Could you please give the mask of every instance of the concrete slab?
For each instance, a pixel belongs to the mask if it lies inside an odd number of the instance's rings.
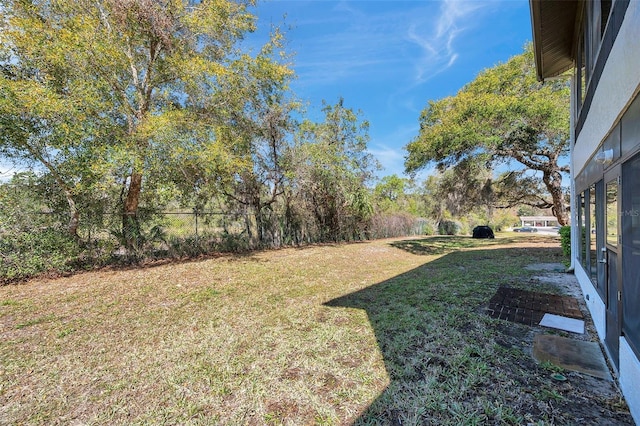
[[[576,319],[548,313],[545,313],[539,325],[547,327],[561,330],[580,334],[584,334],[585,324],[583,320]]]
[[[546,273],[535,276],[531,278],[540,282],[541,283],[550,284],[559,289],[561,293],[581,300],[584,298],[581,288],[575,276],[576,275],[565,273]]]
[[[558,272],[562,273],[566,272],[566,268],[564,264],[560,263],[539,263],[537,264],[532,264],[525,267],[525,269],[530,270],[537,271],[554,272]]]
[[[589,342],[561,337],[561,336],[537,334],[534,338],[533,351],[533,355],[536,360],[540,362],[547,361],[568,370],[575,371],[586,374],[606,380],[612,381],[612,377],[610,373],[600,346],[597,342]]]

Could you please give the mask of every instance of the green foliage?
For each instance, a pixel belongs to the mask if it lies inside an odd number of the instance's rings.
[[[457,235],[461,233],[463,227],[461,223],[457,221],[451,220],[441,220],[438,224],[438,231],[439,235]]]
[[[491,222],[493,226],[494,231],[503,231],[510,227],[519,220],[518,215],[512,210],[507,209],[498,211],[494,216]]]
[[[427,219],[423,219],[421,220],[420,221],[422,230],[422,234],[426,235],[427,236],[436,235],[438,228],[437,224],[435,221]]]
[[[377,183],[373,191],[374,198],[378,211],[384,212],[393,211],[406,210],[407,206],[407,197],[406,190],[409,185],[409,180],[407,179],[401,178],[394,174],[394,175],[383,177],[380,182]]]
[[[132,263],[160,257],[198,256],[213,251],[243,251],[255,248],[330,241],[362,240],[377,235],[393,236],[435,232],[432,221],[415,217],[429,217],[425,203],[411,181],[397,176],[386,177],[373,191],[370,186],[378,163],[367,150],[369,123],[341,99],[333,106],[323,101],[321,122],[292,119],[303,112],[288,87],[293,74],[281,32],[275,27],[267,44],[253,51],[244,50],[243,37],[256,29],[256,18],[249,12],[253,0],[198,2],[198,8],[188,2],[104,1],[29,2],[8,0],[0,8],[0,157],[38,171],[15,176],[11,183],[0,183],[0,237],[13,242],[3,252],[4,277],[26,277],[50,269],[67,270],[111,263]],[[220,212],[210,233],[196,235],[173,229],[155,214],[168,205]],[[50,253],[28,251],[41,240]]]
[[[246,238],[240,235],[228,234],[223,234],[219,241],[217,246],[217,250],[222,252],[241,253],[246,252],[250,250],[250,246]]]
[[[571,226],[562,226],[559,231],[561,239],[561,245],[563,253],[567,258],[571,258]]]
[[[24,232],[11,235],[3,234],[0,239],[0,282],[8,282],[20,280],[46,272],[67,272],[76,269],[75,262],[80,253],[80,249],[74,240],[63,231],[58,231],[50,228],[40,229],[35,228],[28,232]]]
[[[373,209],[368,189],[364,186],[373,176],[373,172],[378,166],[377,161],[367,152],[368,132],[369,122],[360,119],[360,113],[344,106],[344,100],[340,98],[335,105],[324,104],[324,121],[319,123],[304,120],[296,136],[296,141],[291,153],[291,170],[290,177],[296,191],[292,195],[300,202],[288,205],[299,218],[310,225],[307,230],[317,241],[335,241],[365,238],[366,226],[373,213]]]
[[[126,255],[134,258],[139,257],[144,257],[145,253],[153,250],[154,245],[158,243],[164,243],[166,240],[166,234],[161,225],[155,224],[146,228],[132,222],[130,222],[130,229],[123,230],[119,228],[113,229],[111,232],[112,236],[115,237],[120,245],[128,248]]]
[[[541,363],[540,362],[540,367],[544,370],[548,372],[556,373],[560,373],[564,371],[564,369],[550,361],[545,361]]]
[[[111,203],[120,207],[123,214],[123,229],[129,249],[136,244],[139,223],[138,212],[145,202],[155,203],[163,186],[170,183],[183,190],[212,193],[222,183],[232,181],[234,171],[251,167],[245,156],[244,145],[254,137],[261,117],[259,107],[285,90],[292,74],[282,49],[282,35],[275,29],[269,42],[254,55],[241,51],[240,42],[245,34],[255,30],[255,18],[247,9],[253,2],[223,0],[203,3],[196,7],[184,2],[157,3],[138,0],[127,2],[72,0],[64,2],[5,2],[0,10],[0,21],[4,24],[0,52],[0,154],[44,167],[69,205],[69,233],[75,237],[77,224],[84,213],[82,198],[113,186],[118,187],[119,201]]]
[[[492,174],[491,170],[486,168],[485,163],[482,158],[469,158],[461,160],[455,167],[443,172],[439,177],[437,184],[436,196],[440,201],[441,207],[452,215],[458,217],[469,213],[473,210],[482,208],[489,209],[495,204],[495,195],[492,185]]]
[[[179,237],[172,237],[167,240],[167,249],[166,256],[173,258],[192,258],[217,252],[234,253],[248,252],[250,248],[249,243],[245,235],[234,235],[226,233],[221,235],[213,235],[207,234],[199,236]]]

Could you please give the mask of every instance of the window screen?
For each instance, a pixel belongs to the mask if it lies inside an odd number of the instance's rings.
[[[606,243],[613,246],[618,246],[618,180],[614,179],[606,184]]]
[[[584,203],[586,191],[584,193],[580,193],[578,199],[578,222],[579,238],[577,243],[578,255],[578,259],[584,268],[587,271],[587,263],[585,253],[585,242],[586,238],[585,229],[585,212]]]
[[[623,330],[630,344],[634,349],[637,355],[640,356],[640,154],[622,166],[622,209],[621,213],[622,241],[623,307]]]
[[[594,183],[589,190],[589,226],[587,227],[589,230],[588,234],[590,259],[589,267],[590,271],[590,277],[596,288],[597,288],[597,281],[598,251],[596,243],[597,212],[596,207],[596,187]]]

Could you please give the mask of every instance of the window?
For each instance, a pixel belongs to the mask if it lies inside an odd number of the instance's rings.
[[[587,271],[587,266],[586,257],[584,253],[585,247],[585,238],[586,240],[585,228],[584,203],[585,197],[584,193],[580,193],[578,197],[578,210],[577,214],[579,235],[580,237],[577,243],[577,250],[578,254],[577,258],[584,268]]]
[[[584,74],[585,88],[584,86],[585,93],[590,80],[593,60],[592,58],[591,41],[589,37],[590,33],[588,25],[585,25],[582,42],[583,44],[583,50],[584,56],[583,60],[584,64]],[[587,2],[587,6],[592,3]]]
[[[589,192],[589,226],[586,226],[589,230],[588,234],[589,244],[590,261],[589,265],[590,277],[595,287],[597,287],[598,273],[597,269],[598,265],[598,251],[596,243],[597,242],[596,233],[597,224],[596,201],[596,187],[595,184],[590,187]]]
[[[578,46],[576,60],[576,67],[575,71],[576,75],[575,81],[576,83],[575,94],[576,110],[575,108],[576,120],[579,116],[584,100],[586,92],[586,84],[585,65],[584,58],[585,54],[584,49],[584,41],[585,40],[581,39]]]
[[[609,20],[612,4],[612,0],[602,0],[600,1],[601,11],[601,38],[603,38],[607,24]]]
[[[586,21],[585,42],[587,61],[587,73],[591,75],[597,59],[602,42],[604,38],[605,31],[611,12],[612,4],[612,0],[593,0],[586,3]]]
[[[588,111],[592,103],[596,88],[604,70],[604,66],[607,61],[613,45],[621,28],[624,16],[629,4],[629,0],[591,0],[582,2],[585,6],[583,15],[578,28],[575,56],[575,68],[576,109],[575,134],[579,135],[584,125]]]
[[[600,0],[594,0],[586,2],[587,8],[588,30],[587,32],[589,53],[588,57],[589,59],[587,64],[589,72],[589,76],[593,75],[593,71],[596,62],[601,41],[601,15]]]
[[[622,209],[620,218],[622,233],[622,263],[623,285],[623,314],[622,327],[627,340],[638,356],[640,355],[640,230],[640,155],[636,155],[636,157],[622,165]]]
[[[606,243],[613,246],[618,246],[618,180],[609,181],[606,185]]]
[[[591,237],[595,243],[596,252],[596,256],[599,260],[603,259],[605,255],[602,250],[605,246],[604,240],[605,232],[605,217],[604,210],[605,198],[604,181],[600,180],[590,189],[595,192],[595,198],[592,223],[593,224]],[[602,297],[604,301],[606,297],[606,265],[598,260],[596,266],[596,279],[594,280],[594,284],[598,292]],[[595,233],[593,233],[593,226],[595,226]]]

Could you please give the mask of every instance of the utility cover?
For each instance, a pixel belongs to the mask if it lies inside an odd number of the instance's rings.
[[[576,319],[548,313],[545,313],[539,325],[566,331],[580,334],[584,334],[584,328],[585,324],[583,320]]]

